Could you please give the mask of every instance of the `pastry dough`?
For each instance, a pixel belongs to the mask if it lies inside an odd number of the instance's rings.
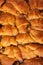
[[[0,24],[5,25],[15,25],[15,16],[12,15],[8,13],[4,13],[0,14]]]

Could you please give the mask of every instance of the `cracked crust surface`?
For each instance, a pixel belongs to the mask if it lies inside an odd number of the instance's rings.
[[[9,65],[7,64],[12,65],[26,65],[24,64],[29,65],[36,65],[34,64],[39,65],[43,65],[43,58],[42,60],[43,56],[43,0],[0,0],[0,59],[1,63],[0,64],[5,65]]]

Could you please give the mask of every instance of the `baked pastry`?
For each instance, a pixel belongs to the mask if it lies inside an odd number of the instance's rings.
[[[35,57],[37,58],[33,58],[29,60],[24,60],[24,62],[19,65],[43,65],[43,58],[39,58]],[[16,63],[16,65],[17,65],[17,64]]]
[[[36,8],[40,10],[43,10],[43,0],[38,0],[40,1],[36,0],[29,0],[29,2],[31,9],[35,9]]]
[[[29,34],[25,33],[26,34],[18,34],[16,37],[16,41],[20,44],[26,44],[34,42],[34,41]]]
[[[24,48],[21,44],[21,46],[18,47],[20,48],[16,47],[12,47],[14,46],[8,47],[6,47],[4,51],[0,51],[0,53],[7,55],[9,58],[14,58],[18,61],[21,61],[22,63],[23,59],[30,59],[37,56],[37,54],[36,56],[34,52],[31,52],[33,51],[29,48],[25,48],[25,45]],[[32,53],[32,57],[31,55]],[[22,50],[22,48],[23,48],[23,49]],[[29,53],[29,54],[28,55],[28,53]]]
[[[36,19],[30,20],[31,25],[32,29],[39,30],[39,31],[43,31],[43,18],[39,18],[41,19]]]
[[[35,41],[27,34],[19,34],[15,37],[16,36],[12,37],[14,36],[9,36],[5,35],[7,36],[2,36],[0,43],[0,48],[3,47],[11,46],[12,45],[16,46],[20,44],[22,44],[22,45],[30,43],[30,42],[33,43]],[[26,40],[26,38],[27,38],[27,39]]]
[[[5,3],[1,8],[0,6],[0,11],[2,11],[6,13],[6,12],[16,16],[20,15],[19,14],[19,13],[15,8],[14,6],[13,8],[13,5],[9,3]]]
[[[32,65],[36,64],[39,65],[43,65],[43,58],[39,57],[40,58],[35,57],[37,58],[28,59],[30,60],[25,59],[22,63],[20,63],[17,61],[15,62],[16,59],[12,59],[7,57],[7,56],[0,54],[1,60],[2,61],[0,61],[2,65],[9,65],[7,64],[12,65],[26,65],[24,64],[28,65]],[[3,60],[3,58],[4,58],[4,59]]]
[[[41,44],[43,44],[43,31],[42,31],[31,29],[30,32],[30,36],[35,40],[33,41],[37,42]]]
[[[1,47],[6,47],[12,45],[13,45],[17,46],[18,44],[18,42],[17,42],[15,37],[9,36],[2,36],[2,38],[0,44],[3,46]]]
[[[15,25],[15,16],[12,15],[8,13],[1,13],[0,16],[0,24],[5,25]]]
[[[10,47],[6,47],[4,51],[3,53],[2,51],[2,54],[6,54],[8,57],[13,58],[15,58],[18,62],[18,60],[21,61],[23,60],[22,57],[21,53],[18,47],[16,47],[10,46],[12,47],[8,46]]]
[[[8,58],[6,55],[0,54],[0,63],[1,61],[0,65],[2,64],[3,65],[9,65],[7,64],[12,65],[16,60],[17,59]]]
[[[22,63],[23,59],[30,59],[38,56],[39,57],[43,57],[43,46],[39,44],[34,44],[30,43],[30,44],[23,46],[25,45],[12,46],[5,47],[4,50],[2,48],[0,51],[1,54],[5,54],[6,55],[10,58],[14,58],[18,61],[21,61]]]
[[[23,14],[27,14],[29,10],[29,7],[25,0],[6,0],[7,3],[11,3],[13,6],[14,7],[21,13]]]
[[[22,34],[18,34],[15,38],[15,35],[14,37],[10,36],[5,35],[7,36],[2,36],[0,44],[1,44],[1,46],[5,47],[13,45],[16,46],[20,44],[25,45],[25,44],[34,43],[35,44],[36,43],[43,44],[43,33],[42,35],[43,32],[41,30],[40,32],[35,30],[31,30],[30,33],[31,34],[26,33]],[[33,34],[33,32],[34,32],[34,33]]]
[[[31,9],[33,10],[29,10],[28,14],[26,15],[26,19],[30,21],[31,20],[36,19],[43,18],[42,13],[40,13],[40,11],[36,9]]]
[[[27,32],[27,28],[30,27],[30,23],[24,18],[26,17],[20,16],[18,17],[16,17],[16,26],[18,29],[20,34],[21,33],[26,33]]]
[[[13,36],[14,34],[14,36],[18,34],[17,28],[14,26],[9,25],[5,25],[1,27],[0,28],[0,35],[8,35]]]
[[[0,42],[0,50],[2,48],[2,44]]]
[[[43,65],[43,58],[42,60],[43,56],[43,0],[38,0],[40,1],[36,0],[0,0],[0,64],[5,65],[22,65],[22,64],[26,65],[24,64],[29,65],[36,65],[34,64],[39,65]],[[27,61],[24,60],[28,60],[28,63]],[[27,62],[28,64],[25,63]]]
[[[4,2],[4,0],[0,0],[0,8]]]
[[[12,0],[6,0],[7,3],[6,3],[1,7],[0,8],[1,11],[8,12],[12,14],[17,16],[19,13],[19,12],[23,14],[27,14],[27,13],[29,9],[29,7],[25,1],[26,0],[14,0],[16,1]],[[21,4],[20,5],[20,3],[21,3]],[[22,8],[22,6],[23,6],[23,7]]]

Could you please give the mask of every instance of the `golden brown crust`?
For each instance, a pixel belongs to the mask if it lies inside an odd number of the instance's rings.
[[[18,34],[17,28],[15,26],[5,25],[1,27],[0,30],[0,35],[6,35],[13,36],[14,34],[14,36]]]
[[[7,36],[3,35],[5,36],[2,36],[0,44],[0,48],[9,46],[13,45],[16,46],[20,44],[24,45],[29,43],[33,43],[35,41],[29,36],[31,35],[24,33],[26,34],[19,34],[15,37],[9,36],[6,35]]]
[[[0,24],[5,25],[10,25],[8,24],[12,25],[15,25],[15,16],[12,15],[8,13],[3,13],[1,14],[0,15]]]
[[[31,29],[30,32],[30,36],[36,41],[34,42],[39,42],[37,43],[43,44],[43,31],[42,31]]]
[[[28,10],[29,12],[29,7],[25,0],[6,0],[7,2],[12,4],[14,8],[15,7],[20,13],[27,14]]]
[[[27,46],[29,45],[25,46],[27,45],[24,46],[20,45],[18,46],[21,52],[23,60],[24,59],[29,59],[35,57],[36,57],[36,56],[32,50],[28,47]]]
[[[43,11],[43,0],[40,0],[37,4],[38,7],[37,8],[41,10],[42,9]]]
[[[31,59],[29,62],[33,60],[35,62],[35,64],[33,62],[33,64],[31,63],[28,64],[32,65],[36,65],[34,64],[38,65],[36,64],[38,63],[39,64],[36,60],[34,57],[38,57],[36,56],[41,57],[43,57],[43,3],[42,5],[43,1],[43,0],[38,0],[40,1],[36,0],[26,0],[28,1],[24,0],[0,0],[0,11],[3,13],[0,13],[0,25],[1,23],[0,28],[0,36],[2,36],[2,39],[0,39],[0,59],[2,63],[2,65],[8,65],[6,64],[11,65],[12,65],[14,61],[18,61],[23,62],[24,58],[25,59],[29,59],[27,60]],[[42,62],[41,64],[43,65]],[[4,61],[3,59],[4,57]],[[8,60],[8,64],[7,62]],[[32,58],[34,58],[34,59],[33,59]],[[25,62],[27,61],[24,62],[26,64]]]
[[[34,41],[30,36],[29,34],[25,33],[23,34],[18,34],[16,37],[16,41],[20,44],[26,44],[34,42]]]
[[[43,57],[43,51],[42,53],[43,49],[43,46],[42,45],[34,44],[30,44],[26,47],[32,48],[30,49],[34,50],[34,53],[40,57]]]
[[[31,20],[36,19],[43,18],[43,17],[39,10],[35,9],[31,9],[33,10],[30,10],[26,16],[27,21],[28,20]]]
[[[38,0],[40,1],[36,0],[29,0],[30,7],[33,9],[38,8],[36,9],[43,10],[43,0]]]
[[[28,60],[26,59],[20,64],[18,61],[16,62],[15,63],[16,59],[12,59],[7,57],[8,56],[2,55],[0,53],[1,59],[0,57],[1,61],[1,64],[4,65],[9,65],[7,64],[11,65],[15,64],[16,65],[26,65],[24,64],[29,65],[33,65],[33,64],[37,65],[35,64],[39,65],[43,65],[43,58],[39,58],[41,57],[37,58],[38,57],[34,58]],[[3,60],[3,58],[4,58],[4,59]]]
[[[2,36],[1,42],[0,42],[3,47],[10,46],[11,45],[15,45],[16,46],[18,44],[15,37],[9,36]]]
[[[0,60],[2,61],[0,61],[2,65],[9,65],[7,64],[11,65],[17,60],[15,59],[9,58],[5,55],[0,54]]]
[[[0,42],[0,50],[2,48],[2,44]]]
[[[18,47],[14,47],[12,46],[10,47],[6,47],[4,52],[3,53],[4,55],[5,53],[8,57],[18,59],[16,60],[22,61],[22,56],[20,51]]]
[[[14,8],[16,7],[12,7],[14,6],[10,3],[5,3],[1,8],[0,6],[0,11],[6,12],[16,16],[20,15],[19,14],[19,12]]]
[[[21,17],[16,17],[16,25],[19,31],[19,33],[26,33],[27,31],[27,25],[29,28],[30,24],[23,16],[19,16]]]
[[[4,0],[0,0],[0,8],[1,6],[4,2]]]
[[[43,31],[43,18],[38,19],[30,20],[31,26],[32,28],[36,30]]]
[[[43,46],[38,44],[30,44],[32,43],[29,44],[24,46],[22,45],[18,45],[18,47],[12,46],[10,46],[6,47],[4,51],[0,52],[1,53],[7,55],[8,57],[17,59],[17,60],[22,62],[24,58],[25,59],[29,59],[39,56],[39,57],[43,57]],[[1,48],[1,50],[2,50],[2,49]]]
[[[37,58],[33,58],[29,60],[24,60],[24,62],[19,65],[43,65],[43,58],[39,58],[35,57]]]

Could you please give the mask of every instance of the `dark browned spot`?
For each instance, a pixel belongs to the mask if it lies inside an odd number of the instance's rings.
[[[6,0],[4,0],[4,1],[1,6],[2,7],[6,2]]]
[[[2,65],[1,60],[0,61],[0,65]]]
[[[2,40],[2,36],[0,36],[0,42]]]
[[[12,64],[15,65],[19,65],[19,63],[20,62],[16,61]]]
[[[41,14],[42,16],[43,14],[43,10],[39,10]]]
[[[2,54],[4,52],[5,48],[6,47],[2,47],[0,50],[0,54]]]
[[[28,3],[30,1],[28,0],[24,0]]]
[[[0,23],[0,28],[2,28],[2,25]]]

